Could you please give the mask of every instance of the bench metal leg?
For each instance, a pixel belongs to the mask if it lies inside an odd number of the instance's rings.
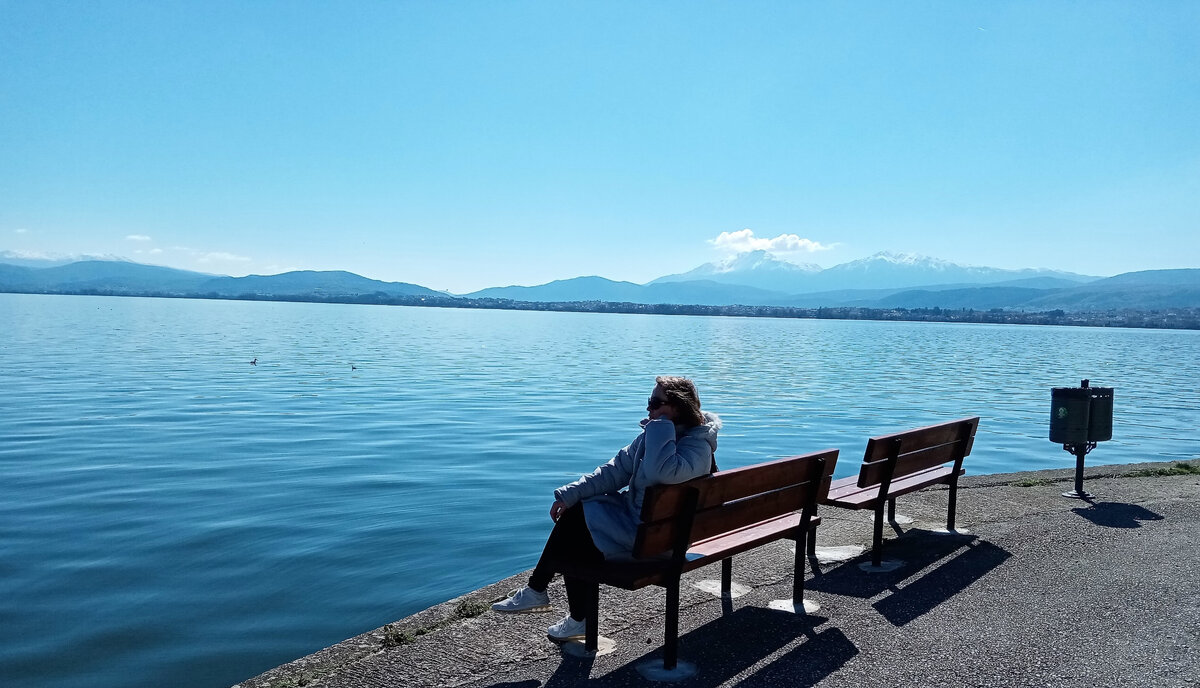
[[[889,522],[895,522],[896,518],[895,509],[896,502],[895,498],[888,499],[888,518]]]
[[[808,601],[804,599],[805,588],[804,584],[805,570],[804,560],[808,549],[806,541],[811,542],[811,537],[812,529],[802,528],[795,537],[796,546],[794,551],[793,580],[792,593],[790,598],[773,600],[768,604],[768,608],[778,611],[797,614],[812,614],[820,609],[820,605],[813,601]]]
[[[669,671],[674,670],[677,664],[678,644],[679,598],[679,580],[677,579],[666,586],[666,610],[663,665],[664,670]]]
[[[806,529],[802,529],[798,536],[799,538],[796,544],[794,562],[794,572],[792,596],[793,605],[798,611],[804,607],[804,559],[806,547],[806,539],[810,537],[810,533]]]
[[[637,672],[648,680],[674,682],[686,679],[696,674],[696,667],[688,662],[678,661],[678,635],[680,579],[676,577],[671,581],[665,584],[666,594],[665,635],[664,640],[663,657],[661,665],[653,659],[636,665]]]
[[[880,567],[882,562],[882,548],[883,532],[884,510],[884,504],[881,500],[877,505],[875,511],[872,560],[873,566]]]
[[[956,480],[950,483],[949,490],[948,506],[947,525],[947,531],[955,531],[955,519],[957,488]]]
[[[732,556],[723,560],[721,564],[722,568],[721,577],[721,591],[722,597],[732,597],[731,584],[732,586]]]
[[[588,587],[588,607],[589,611],[585,623],[586,632],[585,643],[585,650],[589,653],[596,653],[598,649],[599,584],[595,583],[591,583]]]

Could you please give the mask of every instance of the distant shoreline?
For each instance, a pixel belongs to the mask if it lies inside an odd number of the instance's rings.
[[[999,324],[1192,330],[1200,330],[1200,308],[1183,308],[1149,311],[1132,309],[1068,312],[1060,309],[1033,312],[983,309],[829,307],[807,308],[780,306],[645,304],[628,302],[586,301],[541,302],[493,298],[475,298],[444,296],[405,296],[380,293],[349,295],[298,294],[294,295],[260,294],[223,295],[214,293],[170,293],[147,291],[93,289],[40,291],[0,289],[0,293],[44,295],[64,295],[317,303],[534,311],[774,318]]]

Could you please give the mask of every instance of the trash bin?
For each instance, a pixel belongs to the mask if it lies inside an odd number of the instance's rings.
[[[1114,388],[1091,388],[1091,400],[1090,404],[1087,441],[1092,442],[1110,441],[1112,437],[1113,413],[1113,404]]]
[[[1090,388],[1053,388],[1049,438],[1054,443],[1067,445],[1074,444],[1084,444],[1088,442],[1091,399]],[[1109,427],[1111,434],[1111,419]]]
[[[1061,493],[1065,497],[1090,500],[1093,496],[1083,490],[1084,457],[1101,442],[1112,438],[1113,388],[1089,388],[1089,380],[1083,379],[1079,388],[1052,388],[1052,400],[1049,439],[1076,457],[1075,490]]]
[[[1082,386],[1077,388],[1052,388],[1052,398],[1049,440],[1058,444],[1071,445],[1107,441],[1112,438],[1113,388],[1092,388],[1084,381]]]

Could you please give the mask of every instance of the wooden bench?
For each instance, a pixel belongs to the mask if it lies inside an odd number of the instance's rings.
[[[657,485],[646,490],[632,561],[607,561],[600,567],[583,567],[568,561],[555,562],[555,570],[591,582],[584,650],[596,653],[598,644],[599,583],[632,591],[654,584],[665,588],[667,598],[664,641],[663,669],[669,673],[677,668],[679,593],[681,574],[721,560],[722,564],[722,594],[731,594],[732,556],[785,537],[796,541],[792,605],[797,612],[803,610],[804,558],[809,533],[819,522],[815,508],[829,488],[838,450],[828,450],[719,472],[676,485]]]
[[[880,567],[882,563],[883,517],[886,502],[889,522],[895,520],[895,498],[937,484],[949,485],[947,529],[954,530],[958,476],[964,472],[962,465],[964,457],[970,453],[979,420],[977,416],[907,431],[870,438],[858,476],[835,480],[820,503],[850,509],[874,509],[873,566]]]

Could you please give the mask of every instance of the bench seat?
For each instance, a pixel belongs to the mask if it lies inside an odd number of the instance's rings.
[[[796,539],[796,535],[801,525],[801,513],[791,513],[694,543],[688,549],[687,560],[683,567],[684,572],[695,570],[713,562],[714,559],[723,559],[755,548],[778,539]],[[813,530],[820,524],[821,518],[814,515],[810,520],[809,529]]]
[[[857,483],[858,476],[851,476],[833,481],[825,503],[849,509],[873,509],[879,496],[878,484],[861,488]],[[893,481],[889,487],[888,497],[892,498],[913,492],[937,484],[948,484],[955,470],[950,466],[938,466]],[[959,477],[964,474],[965,470],[960,468],[958,472]]]
[[[735,555],[746,552],[773,541],[781,539],[797,539],[802,517],[800,513],[790,513],[693,543],[688,549],[682,568],[683,574],[719,561],[728,560]],[[661,585],[670,572],[663,569],[669,558],[662,557],[648,560],[608,560],[600,567],[582,567],[570,562],[564,562],[559,565],[564,575],[576,575],[580,577],[601,577],[607,585],[628,590],[635,590],[651,585]],[[820,525],[821,520],[818,515],[810,518],[809,531],[813,530]]]

